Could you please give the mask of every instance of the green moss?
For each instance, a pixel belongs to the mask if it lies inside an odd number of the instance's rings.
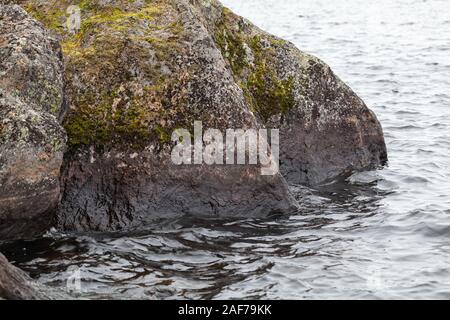
[[[159,140],[160,144],[165,144],[170,142],[171,140],[171,135],[168,130],[160,125],[157,125],[154,130]]]
[[[282,39],[270,38],[271,45],[275,47],[281,47],[287,44],[288,42],[286,40]]]
[[[81,10],[87,11],[91,11],[95,10],[98,6],[94,1],[90,0],[81,0],[80,2],[79,0],[78,6],[79,6]]]
[[[265,123],[269,121],[271,117],[277,114],[284,114],[294,107],[295,103],[293,92],[294,81],[292,77],[286,80],[280,80],[274,72],[264,64],[262,62],[250,76],[245,87],[247,99],[250,99],[252,111],[257,113],[259,116]]]
[[[248,66],[247,61],[247,56],[246,51],[244,46],[245,44],[243,37],[237,32],[231,30],[227,28],[227,23],[223,21],[217,25],[217,29],[214,36],[216,44],[218,45],[224,57],[229,61],[231,68],[233,72],[236,76],[240,76],[244,68]]]
[[[276,49],[286,44],[285,41],[270,37],[263,39],[261,35],[256,35],[252,36],[240,28],[232,28],[240,25],[237,17],[227,9],[224,9],[221,20],[216,24],[216,29],[214,38],[224,57],[229,63],[235,79],[242,88],[250,109],[257,114],[263,122],[268,122],[272,116],[286,113],[295,105],[294,92],[294,81],[292,76],[286,79],[281,79],[276,69]],[[246,51],[246,47],[250,48],[253,60],[249,61],[249,55]],[[270,46],[262,45],[264,39]]]
[[[254,36],[250,42],[250,46],[253,52],[255,58],[254,67],[247,81],[243,86],[244,91],[248,101],[249,101],[253,112],[257,113],[261,119],[265,122],[269,121],[272,116],[279,114],[284,114],[295,106],[294,89],[294,81],[292,77],[285,79],[280,79],[274,67],[271,54],[271,48],[263,48],[261,42],[262,40],[260,36]]]
[[[68,144],[71,149],[92,146],[99,150],[105,150],[110,148],[140,150],[146,147],[151,139],[156,139],[162,144],[171,140],[167,135],[168,128],[164,125],[167,111],[161,108],[161,101],[167,80],[162,75],[157,64],[150,64],[156,54],[158,61],[165,61],[178,50],[178,37],[183,31],[182,25],[177,21],[158,20],[160,16],[166,12],[161,2],[146,1],[145,7],[115,6],[113,2],[109,7],[99,6],[97,1],[81,1],[79,5],[83,16],[81,28],[77,34],[64,34],[62,38],[62,47],[66,62],[66,76],[68,84],[68,98],[72,108],[64,120],[64,126],[68,135]],[[154,84],[145,86],[137,81],[134,71],[137,66],[145,81]],[[122,60],[125,56],[129,57],[126,61]],[[82,82],[82,87],[76,84]],[[150,48],[145,43],[151,44]]]
[[[69,114],[64,123],[69,139],[69,145],[72,147],[78,147],[82,145],[94,146],[98,149],[104,150],[113,145],[126,147],[134,150],[144,148],[150,137],[150,125],[156,115],[147,109],[146,105],[137,100],[128,101],[127,97],[128,93],[116,89],[99,98],[92,96],[84,96],[78,101],[79,105],[76,111]]]
[[[162,11],[159,7],[151,6],[147,6],[138,11],[132,12],[128,12],[123,10],[119,8],[108,8],[101,11],[89,17],[82,19],[81,30],[82,33],[92,29],[99,25],[103,27],[108,27],[114,30],[121,31],[128,30],[134,26],[137,21],[142,20],[151,20]]]
[[[58,5],[53,6],[49,6],[44,9],[39,3],[32,1],[24,5],[24,9],[34,18],[44,24],[47,29],[55,31],[59,33],[64,31],[64,24],[66,20],[66,12],[57,6]]]
[[[106,24],[115,29],[122,30],[126,30],[133,26],[133,23],[140,20],[152,20],[157,14],[161,13],[162,7],[152,1],[146,1],[146,6],[137,11],[128,11],[124,10],[113,3],[109,6],[104,4],[102,6],[99,1],[91,0],[72,1],[64,0],[56,0],[51,3],[44,6],[41,1],[31,0],[25,3],[24,8],[29,13],[36,19],[44,24],[46,28],[55,31],[60,34],[65,34],[65,24],[68,18],[67,9],[70,5],[77,5],[80,9],[83,16],[81,20],[82,24],[82,29],[93,27],[100,24]]]

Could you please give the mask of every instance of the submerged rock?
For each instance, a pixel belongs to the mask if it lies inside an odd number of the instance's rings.
[[[66,139],[64,130],[58,121],[63,99],[63,67],[62,56],[58,42],[46,31],[42,25],[34,20],[20,6],[0,6],[0,239],[26,237],[42,232],[46,229],[51,221],[49,217],[58,204],[60,192],[59,179]]]
[[[0,0],[5,3],[20,3],[26,10],[60,38],[65,59],[67,104],[70,108],[64,120],[64,126],[68,134],[69,148],[65,155],[61,180],[63,193],[58,213],[59,228],[74,230],[117,230],[141,226],[158,218],[183,214],[214,216],[265,216],[285,214],[295,209],[295,202],[289,192],[286,181],[297,184],[316,184],[354,170],[374,168],[388,160],[381,127],[375,116],[347,85],[336,77],[327,65],[316,58],[301,52],[290,43],[266,33],[224,7],[217,0],[81,1],[62,0],[50,5],[44,0]],[[202,121],[205,128],[216,128],[223,131],[228,128],[280,128],[281,173],[271,176],[261,176],[258,166],[189,165],[176,167],[170,161],[171,133],[178,128],[192,129],[195,120]],[[72,5],[79,5],[81,26],[65,23],[77,10],[66,11]]]

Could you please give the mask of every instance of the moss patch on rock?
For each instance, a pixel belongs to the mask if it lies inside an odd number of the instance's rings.
[[[272,116],[279,114],[285,114],[295,105],[294,92],[294,81],[292,77],[288,77],[285,79],[280,78],[274,67],[274,61],[272,47],[266,48],[263,47],[261,36],[254,36],[251,41],[250,45],[252,49],[255,59],[254,67],[247,81],[245,88],[251,101],[253,101],[252,105],[255,111],[265,123],[269,121]],[[277,45],[275,42],[271,42],[271,46]]]
[[[247,54],[245,48],[245,43],[244,39],[241,34],[241,33],[234,31],[228,27],[226,22],[222,19],[217,26],[217,29],[214,36],[217,44],[221,50],[224,57],[230,64],[232,70],[234,75],[240,76],[244,68],[248,67]]]
[[[98,149],[140,150],[146,147],[150,141],[163,144],[167,142],[167,134],[171,120],[171,110],[164,101],[171,83],[178,81],[178,77],[170,75],[174,70],[172,61],[179,50],[178,42],[183,29],[170,0],[125,1],[117,0],[110,1],[90,0],[73,1],[67,0],[55,1],[53,6],[43,6],[39,0],[28,0],[24,6],[32,15],[60,37],[66,65],[67,96],[70,109],[64,121],[64,126],[67,132],[69,146],[74,150],[84,147],[93,146]],[[81,10],[81,26],[74,34],[66,26],[68,15],[66,11],[70,5],[77,5]]]
[[[256,113],[263,122],[267,123],[273,116],[286,113],[295,106],[294,91],[294,81],[293,77],[282,77],[279,72],[277,67],[276,48],[285,44],[285,40],[277,39],[271,36],[254,33],[254,29],[250,30],[246,30],[245,21],[224,7],[221,19],[217,22],[214,37],[216,43],[221,50],[224,57],[228,62],[235,79],[241,87],[251,110]]]
[[[3,141],[4,136],[6,131],[6,127],[1,123],[0,124],[0,141]]]
[[[58,5],[58,1],[56,1],[51,5],[46,4],[45,7],[42,2],[36,1],[27,1],[23,6],[26,11],[34,18],[42,23],[47,29],[61,33],[64,31],[64,23],[67,18],[66,11],[62,9],[62,6]]]
[[[213,115],[186,106],[185,88],[190,86],[189,77],[202,70],[193,68],[183,71],[178,68],[177,56],[182,55],[183,23],[178,20],[180,16],[170,0],[137,1],[65,0],[56,1],[51,7],[38,0],[24,0],[26,9],[49,29],[54,31],[61,39],[66,68],[67,99],[70,109],[64,121],[69,145],[73,150],[93,146],[103,150],[112,148],[139,150],[154,142],[163,145],[170,141],[169,136],[172,130],[181,127],[190,128],[194,120],[198,120],[208,114],[208,123],[214,124]],[[243,91],[249,108],[266,124],[273,117],[287,112],[295,105],[293,91],[294,79],[279,73],[282,68],[277,67],[276,48],[283,45],[283,41],[259,32],[224,7],[221,18],[215,24],[214,39],[228,63],[235,79]],[[67,8],[71,5],[77,5],[81,10],[81,27],[75,34],[67,30]]]

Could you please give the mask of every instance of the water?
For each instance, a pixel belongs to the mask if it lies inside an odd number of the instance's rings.
[[[336,0],[332,2],[325,0],[224,0],[225,4],[266,30],[291,41],[305,51],[319,56],[371,106],[384,126],[390,157],[389,167],[384,170],[354,175],[347,181],[340,181],[317,190],[296,187],[292,189],[302,203],[301,214],[282,220],[199,221],[186,219],[162,222],[152,230],[132,235],[78,235],[53,232],[41,240],[4,244],[0,248],[8,257],[42,283],[66,289],[67,276],[79,274],[82,282],[71,295],[82,298],[139,298],[152,299],[175,298],[298,298],[321,299],[346,298],[450,298],[450,41],[450,10],[447,0]]]

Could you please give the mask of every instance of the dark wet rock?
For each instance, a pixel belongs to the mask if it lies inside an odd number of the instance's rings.
[[[197,0],[196,3],[207,26],[226,59],[236,81],[243,90],[248,106],[263,126],[270,128],[279,128],[281,133],[280,144],[281,172],[289,183],[298,184],[314,185],[354,171],[378,168],[387,161],[387,155],[382,128],[375,115],[353,91],[334,74],[330,67],[317,58],[300,51],[292,44],[260,30],[246,20],[225,9],[215,1],[205,1]]]
[[[316,184],[354,170],[373,168],[383,164],[387,157],[381,126],[375,116],[353,92],[321,61],[296,49],[291,43],[267,34],[223,7],[216,0],[98,1],[81,1],[81,28],[74,33],[66,28],[67,7],[80,2],[64,0],[49,5],[43,0],[3,1],[21,4],[61,40],[65,60],[67,104],[70,108],[63,122],[69,138],[69,149],[65,156],[62,177],[63,195],[58,215],[58,224],[62,229],[79,230],[117,230],[139,226],[156,218],[184,214],[213,216],[267,216],[288,213],[296,206],[285,183]],[[169,158],[172,130],[179,128],[191,129],[195,120],[202,121],[205,128],[281,128],[281,175],[261,176],[256,166],[172,166]]]
[[[28,237],[41,232],[47,228],[51,220],[49,216],[58,204],[60,192],[59,179],[66,139],[65,133],[57,118],[61,115],[61,107],[63,99],[63,63],[59,44],[43,27],[18,6],[0,6],[0,238],[11,238]]]
[[[280,175],[270,176],[261,176],[260,171],[257,167],[245,166],[174,166],[166,155],[144,151],[138,154],[130,155],[126,153],[111,153],[100,155],[79,154],[66,163],[63,176],[65,190],[58,217],[58,228],[73,230],[121,230],[125,228],[138,228],[157,219],[178,217],[184,214],[199,217],[276,217],[295,210],[294,200],[290,196],[286,183]]]
[[[4,256],[0,252],[0,299],[13,300],[31,300],[48,299],[50,298],[39,289],[37,284],[27,275],[21,270],[17,268],[10,264]]]

